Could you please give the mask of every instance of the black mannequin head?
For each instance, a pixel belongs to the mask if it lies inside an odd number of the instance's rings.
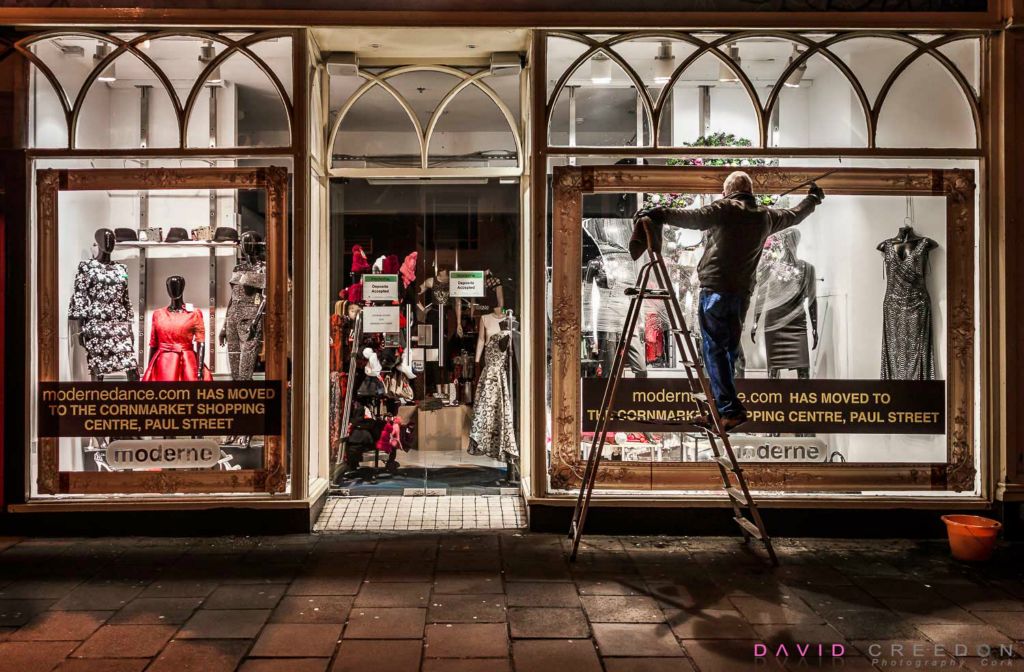
[[[262,239],[260,235],[253,231],[247,231],[241,234],[239,241],[240,246],[243,253],[247,259],[254,260],[260,256],[262,245]]]
[[[111,229],[105,228],[100,228],[95,232],[94,237],[97,248],[97,260],[104,262],[110,262],[110,255],[116,244],[116,238],[114,233]]]
[[[170,308],[174,309],[180,309],[183,305],[183,295],[186,283],[183,277],[178,275],[172,275],[167,278],[166,283],[166,287],[171,300]]]

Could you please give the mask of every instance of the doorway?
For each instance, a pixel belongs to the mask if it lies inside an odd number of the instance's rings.
[[[435,516],[439,528],[519,527],[525,522],[520,499],[520,377],[521,255],[524,152],[522,138],[523,60],[528,37],[527,31],[483,31],[471,41],[463,32],[386,30],[368,36],[357,30],[318,34],[319,43],[334,48],[324,60],[344,65],[330,69],[328,98],[329,270],[331,337],[329,458],[332,494],[351,498],[427,497],[428,503],[330,501],[322,523],[333,529],[351,529],[340,521],[366,517],[367,506],[375,521],[397,510],[424,520]]]

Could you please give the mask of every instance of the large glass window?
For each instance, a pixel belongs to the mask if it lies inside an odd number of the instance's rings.
[[[287,327],[286,202],[287,172],[284,168],[162,169],[46,169],[37,167],[38,225],[35,241],[34,321],[39,338],[34,347],[33,423],[37,460],[33,460],[33,494],[152,494],[226,492],[285,492],[288,390],[286,352],[279,347]]]
[[[623,291],[633,285],[645,259],[632,260],[626,249],[636,210],[661,203],[692,210],[720,198],[721,180],[730,167],[752,171],[762,204],[785,208],[800,202],[802,190],[780,198],[762,187],[774,175],[819,176],[837,168],[896,169],[891,179],[900,184],[916,169],[979,169],[977,34],[861,36],[855,33],[669,33],[578,35],[563,32],[546,37],[548,140],[554,166],[594,166],[605,180],[622,171],[621,190],[593,186],[585,174],[577,222],[567,224],[563,199],[549,213],[548,294],[549,344],[566,338],[566,319],[580,324],[579,341],[549,355],[548,454],[552,489],[572,488],[578,475],[564,456],[583,457],[589,448],[596,414],[629,302]],[[789,491],[975,490],[976,392],[958,387],[965,371],[973,382],[974,348],[956,340],[972,328],[977,258],[973,219],[951,215],[949,191],[867,189],[833,194],[805,224],[766,239],[743,327],[737,373],[739,391],[757,414],[733,441],[742,461],[760,463],[756,485]],[[660,416],[621,424],[607,436],[604,457],[613,461],[598,483],[614,489],[701,490],[713,485],[712,474],[695,468],[713,454],[699,433],[675,429]],[[671,390],[683,375],[681,352],[663,303],[644,304],[639,322],[628,340],[625,388],[643,394]],[[669,229],[662,249],[688,326],[700,349],[698,265],[707,248],[700,231]],[[678,188],[645,189],[642,165],[705,169],[693,194]],[[931,159],[840,158],[848,147],[862,155],[882,147],[921,148]],[[579,387],[565,388],[566,355],[578,361]],[[620,403],[636,411],[672,413],[657,402]],[[943,110],[922,121],[916,96]],[[620,104],[595,108],[587,100],[625,95]],[[585,126],[592,115],[602,114],[600,136]],[[566,304],[567,293],[554,290],[563,281],[580,303]],[[665,148],[636,157],[629,148]],[[564,243],[579,235],[579,255]],[[970,209],[977,210],[976,194],[968,189]],[[950,150],[948,156],[933,157],[936,146]],[[565,427],[579,421],[579,437]],[[835,408],[822,401],[847,400]]]

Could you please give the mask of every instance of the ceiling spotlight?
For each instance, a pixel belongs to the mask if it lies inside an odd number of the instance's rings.
[[[660,43],[657,56],[655,57],[654,68],[654,82],[657,84],[667,84],[671,77],[675,66],[675,60],[670,42],[665,41]]]
[[[200,54],[198,58],[199,62],[204,64],[208,64],[216,58],[216,50],[212,40],[205,40],[200,49]],[[210,74],[206,81],[207,85],[219,86],[224,83],[219,64]]]
[[[216,51],[212,40],[206,40],[201,47],[198,59],[201,63],[208,63],[216,57]]]
[[[723,62],[719,66],[719,74],[718,81],[723,82],[738,82],[739,78],[737,74]],[[741,59],[739,55],[739,48],[737,44],[733,43],[727,46],[727,55],[730,60],[738,70],[741,65]]]
[[[612,81],[611,68],[611,61],[607,55],[599,52],[591,59],[590,66],[590,79],[593,84],[607,84]]]
[[[110,55],[111,51],[111,46],[107,43],[101,42],[97,44],[93,58],[97,63],[102,61]],[[111,83],[117,81],[115,65],[116,64],[112,63],[104,69],[97,78],[101,82]]]
[[[803,61],[789,76],[784,83],[785,87],[795,88],[799,88],[807,69],[807,62]],[[789,66],[802,55],[802,53],[795,44],[792,53],[789,59]]]

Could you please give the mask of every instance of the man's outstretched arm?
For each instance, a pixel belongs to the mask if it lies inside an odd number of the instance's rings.
[[[711,227],[718,215],[718,209],[714,204],[695,209],[687,209],[673,208],[661,206],[638,211],[634,217],[634,222],[644,217],[649,218],[653,223],[703,231]]]
[[[771,233],[773,234],[790,227],[798,224],[808,217],[824,199],[824,191],[813,182],[808,189],[808,195],[798,204],[793,208],[770,209],[771,217]]]

